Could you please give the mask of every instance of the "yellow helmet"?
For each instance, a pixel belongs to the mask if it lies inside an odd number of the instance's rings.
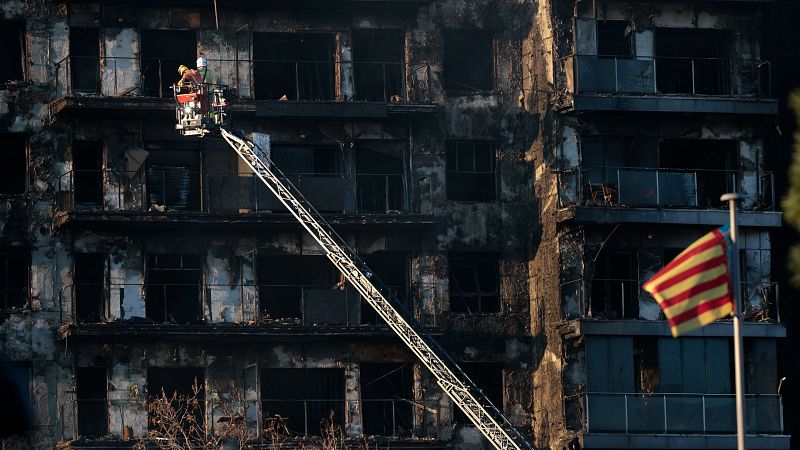
[[[181,65],[178,67],[178,71],[179,75],[182,75],[184,71],[188,70],[188,67],[185,65]]]

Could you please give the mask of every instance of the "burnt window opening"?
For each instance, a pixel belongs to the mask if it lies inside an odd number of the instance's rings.
[[[103,193],[103,174],[102,170],[103,160],[103,148],[101,142],[75,141],[72,146],[73,179],[74,201],[77,207],[84,205],[89,207],[102,205]]]
[[[387,29],[357,29],[352,31],[353,54],[354,99],[364,101],[387,102],[401,100],[405,97],[404,90],[405,69],[404,64],[404,31]]]
[[[630,58],[634,56],[633,33],[630,22],[619,20],[599,20],[597,23],[597,55],[603,57]]]
[[[105,255],[96,253],[74,254],[74,261],[75,311],[77,322],[100,322],[106,318],[105,283]]]
[[[718,95],[730,94],[732,87],[732,67],[730,59],[730,51],[733,33],[729,30],[708,29],[656,28],[655,41],[657,88],[662,93]]]
[[[0,134],[0,194],[12,195],[25,193],[27,186],[27,155],[26,140],[25,136],[18,134]]]
[[[735,182],[737,177],[735,172],[738,168],[738,142],[733,140],[677,139],[666,139],[659,144],[659,166],[672,172],[685,173],[685,181],[682,185],[671,188],[670,192],[683,192],[682,199],[676,199],[676,203],[681,200],[687,205],[714,208],[719,208],[722,204],[719,199],[722,194],[738,190]]]
[[[475,314],[500,312],[499,279],[499,261],[496,255],[487,253],[451,252],[448,256],[450,300],[450,308],[452,312]]]
[[[414,401],[413,388],[413,365],[409,363],[360,363],[360,373],[363,429],[365,435],[398,436],[411,436],[414,428],[414,419],[412,407]]]
[[[200,294],[202,270],[202,257],[198,255],[151,254],[147,256],[145,277],[146,291],[146,317],[160,323],[188,323],[202,320]]]
[[[282,418],[289,432],[293,435],[321,435],[323,429],[329,424],[340,426],[344,425],[345,409],[345,391],[344,370],[336,368],[317,368],[313,369],[299,368],[276,369],[272,368],[261,370],[261,397],[262,415],[267,427],[278,416]]]
[[[463,141],[446,141],[446,177],[447,199],[457,201],[491,201],[496,199],[496,156],[492,144],[487,142]]]
[[[308,324],[318,323],[337,324],[357,323],[357,305],[358,299],[355,293],[349,290],[336,269],[327,258],[321,255],[261,255],[257,262],[257,273],[261,321],[287,321],[292,322],[299,320]]]
[[[444,36],[444,87],[448,95],[455,95],[486,91],[494,89],[494,58],[492,33],[483,31],[445,31]]]
[[[28,306],[30,280],[29,276],[31,260],[29,249],[21,247],[0,247],[0,308],[5,312],[13,312],[18,311]]]
[[[489,362],[460,362],[459,366],[479,389],[481,389],[485,395],[500,411],[504,411],[503,384],[503,366],[501,363]],[[454,415],[453,420],[455,424],[470,426],[473,424],[468,417],[454,404]]]
[[[72,92],[93,94],[99,92],[100,48],[100,28],[93,28],[70,27],[69,34],[69,44],[70,66],[71,88]]]
[[[142,90],[145,96],[156,97],[173,97],[170,86],[179,80],[177,68],[183,64],[195,69],[194,63],[197,53],[196,31],[188,30],[141,30],[141,66],[143,82]]]
[[[97,438],[108,434],[107,375],[106,367],[78,367],[76,375],[76,396],[78,423],[78,434],[83,438]]]
[[[620,174],[624,175],[630,172],[629,168],[637,166],[635,146],[633,139],[625,137],[582,137],[581,142],[581,169],[584,182],[583,189],[583,197],[586,201],[596,204],[607,204],[619,202],[620,196],[618,183],[620,179]]]
[[[357,206],[359,212],[374,213],[400,212],[405,210],[405,186],[403,162],[402,156],[391,150],[383,151],[378,148],[358,148],[355,154],[357,194]]]
[[[2,423],[0,423],[0,432],[4,436],[9,436],[15,434],[23,434],[30,431],[33,426],[33,408],[31,390],[31,363],[27,361],[0,361],[0,385],[3,395],[3,404]]]
[[[16,20],[0,20],[0,40],[3,44],[0,48],[0,61],[4,61],[0,68],[0,84],[4,84],[11,81],[21,81],[24,77],[24,35],[25,29],[24,22]]]
[[[193,416],[197,426],[204,428],[205,420],[205,370],[200,367],[148,367],[146,387],[148,400],[152,402],[165,396],[170,403],[174,411],[181,411],[183,416],[176,419],[181,421],[185,430],[193,425],[188,416]],[[158,429],[160,420],[149,412],[148,419],[149,430]]]
[[[154,211],[177,210],[198,211],[201,205],[200,194],[200,156],[197,150],[180,150],[160,149],[157,145],[148,146],[149,154],[146,161],[146,176],[149,208]]]
[[[659,372],[658,339],[654,337],[636,337],[633,342],[634,346],[633,351],[633,355],[634,359],[633,363],[635,388],[637,393],[653,393],[659,391]]]
[[[407,254],[403,252],[385,251],[360,256],[370,269],[395,297],[399,303],[399,308],[409,314],[413,311],[408,275],[409,267],[409,259]],[[361,324],[385,325],[385,323],[371,306],[366,301],[361,301]]]
[[[255,95],[256,99],[278,100],[284,97],[289,100],[333,100],[336,94],[335,85],[335,35],[331,33],[297,33],[255,32],[253,36],[253,51],[254,63],[253,74]]]
[[[343,158],[341,149],[336,146],[287,146],[277,145],[272,147],[270,157],[275,164],[303,194],[306,198],[318,211],[327,212],[343,212],[346,207],[352,207],[347,194],[350,190],[343,174]],[[285,209],[273,195],[264,189],[264,195],[259,194],[259,198],[263,198],[271,210],[281,210]]]
[[[591,316],[597,318],[617,319],[626,318],[638,318],[639,288],[637,252],[631,251],[623,251],[603,250],[595,261],[591,295]]]

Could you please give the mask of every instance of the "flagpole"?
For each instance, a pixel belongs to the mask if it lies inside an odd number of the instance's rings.
[[[736,212],[737,202],[744,197],[737,193],[729,193],[721,196],[720,201],[729,201],[731,247],[732,285],[734,304],[733,319],[736,396],[737,450],[745,450],[745,422],[743,372],[742,343],[741,331],[742,303],[740,292],[739,256],[737,248],[738,228],[736,221]]]

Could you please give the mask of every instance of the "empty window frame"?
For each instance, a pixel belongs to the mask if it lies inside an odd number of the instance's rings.
[[[31,390],[31,364],[27,361],[0,361],[0,387],[3,393],[3,405],[4,411],[2,415],[3,420],[0,424],[0,432],[5,436],[28,433],[33,425],[33,408]]]
[[[202,429],[205,423],[205,370],[200,367],[147,367],[147,397],[150,402],[165,398],[172,407],[173,411],[179,412],[173,420],[181,423],[186,431],[194,423]],[[160,427],[170,426],[168,421],[165,425],[164,417],[156,417],[150,409],[148,416],[149,429],[158,431]]]
[[[683,28],[656,28],[655,41],[657,88],[661,93],[719,95],[732,94],[732,66],[730,56],[732,37],[731,30]]]
[[[409,271],[409,258],[407,253],[394,251],[384,251],[360,256],[372,271],[394,295],[399,303],[399,307],[408,312],[413,311],[413,306],[408,275]],[[384,325],[385,323],[367,302],[361,301],[361,324]]]
[[[405,97],[404,82],[405,78],[404,55],[404,31],[387,29],[356,29],[352,31],[353,51],[354,100],[385,102],[401,100]]]
[[[70,27],[69,34],[70,71],[71,91],[81,93],[99,93],[100,49],[100,28],[92,28]]]
[[[97,253],[75,253],[74,258],[74,296],[76,321],[81,322],[98,322],[103,320],[107,317],[106,310],[105,273],[105,255]]]
[[[492,90],[494,86],[494,62],[493,39],[492,33],[484,31],[444,31],[444,87],[448,95],[454,95]]]
[[[0,247],[0,310],[7,312],[12,312],[20,310],[28,305],[29,299],[29,289],[30,281],[29,277],[30,267],[30,250],[23,247]]]
[[[335,67],[334,60],[336,48],[335,35],[331,33],[303,33],[253,32],[254,82],[255,97],[259,99],[278,100],[284,97],[289,100],[332,100],[336,97],[335,80]]]
[[[0,48],[0,61],[4,61],[0,68],[0,84],[4,84],[10,81],[21,81],[24,77],[24,35],[25,29],[24,22],[17,20],[0,20],[0,40],[3,44]]]
[[[404,167],[402,153],[394,148],[382,148],[378,146],[372,147],[365,145],[359,147],[355,153],[356,171],[356,184],[357,206],[359,212],[370,213],[379,213],[398,212],[406,210]]]
[[[171,85],[178,81],[179,77],[177,69],[180,65],[185,64],[194,68],[193,64],[197,51],[196,31],[188,30],[141,30],[141,62],[143,82],[143,95],[153,97],[172,97]]]
[[[0,134],[0,195],[7,195],[22,194],[26,192],[28,178],[27,173],[27,153],[26,136],[19,134]]]
[[[456,252],[450,252],[448,256],[450,303],[450,310],[454,312],[474,314],[500,312],[499,279],[499,261],[497,255],[490,253]]]
[[[365,435],[398,436],[410,437],[414,427],[414,422],[412,406],[414,402],[413,387],[413,363],[360,363],[360,370],[362,413],[362,419]]]
[[[76,393],[78,424],[78,434],[84,438],[97,438],[108,434],[107,375],[107,369],[103,367],[78,367],[76,374]]]
[[[314,369],[298,368],[262,369],[261,376],[261,398],[262,416],[267,426],[277,415],[283,418],[288,431],[294,435],[321,435],[322,431],[328,424],[343,425],[345,414],[345,391],[344,370],[336,368],[318,368]]]
[[[462,362],[458,364],[461,368],[477,387],[482,390],[488,399],[502,412],[504,408],[503,383],[503,367],[502,363],[490,362]],[[466,415],[454,404],[454,412],[453,419],[454,423],[464,425],[472,425],[472,423]]]
[[[659,166],[674,173],[684,173],[686,180],[681,186],[675,186],[664,190],[673,194],[682,193],[681,197],[672,201],[679,206],[697,206],[715,208],[721,207],[720,196],[725,193],[738,190],[736,184],[738,163],[738,141],[731,140],[683,139],[666,139],[659,143]]]
[[[147,256],[145,277],[146,291],[146,316],[159,323],[169,322],[174,323],[186,323],[202,320],[200,291],[202,279],[202,257],[197,255],[151,254]]]
[[[72,147],[73,178],[72,176],[74,196],[74,200],[76,207],[86,206],[89,207],[102,205],[103,196],[103,174],[102,170],[103,162],[103,150],[102,143],[98,142],[82,141],[74,141]]]
[[[490,201],[496,199],[496,156],[492,143],[483,141],[446,141],[446,174],[447,196],[448,200],[463,201]]]
[[[271,159],[303,194],[306,198],[318,211],[327,212],[342,212],[347,208],[352,209],[352,194],[347,195],[351,190],[343,174],[344,159],[342,150],[336,146],[308,146],[274,145],[271,150]],[[264,198],[268,209],[284,209],[278,200],[263,187],[263,195],[259,193],[259,198]]]
[[[591,316],[597,318],[617,319],[626,318],[638,318],[639,287],[638,266],[638,259],[636,251],[617,251],[608,249],[601,252],[595,261],[595,270],[592,282],[591,301]]]
[[[634,53],[633,38],[633,32],[630,22],[619,20],[597,20],[597,54],[602,57],[629,58],[633,57]]]
[[[182,210],[197,211],[201,208],[200,190],[200,152],[192,149],[164,149],[161,145],[153,144],[148,146],[149,154],[146,161],[146,178],[149,208],[159,211],[163,208],[171,210]]]

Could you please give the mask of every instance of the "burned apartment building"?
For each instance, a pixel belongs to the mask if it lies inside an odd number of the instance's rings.
[[[181,137],[175,130],[175,104],[170,86],[178,80],[177,66],[207,57],[213,82],[231,86],[229,111],[237,129],[269,135],[269,156],[392,290],[398,299],[522,431],[530,434],[533,368],[529,308],[528,232],[536,213],[532,198],[533,172],[525,153],[536,119],[523,108],[522,49],[534,20],[529,2],[401,0],[175,2],[10,0],[2,4],[3,65],[0,241],[3,365],[19,369],[32,407],[34,430],[3,445],[43,448],[129,447],[149,430],[148,400],[165,393],[189,394],[199,385],[200,421],[209,432],[227,421],[243,420],[253,441],[265,441],[274,416],[281,415],[291,436],[315,436],[331,421],[347,439],[398,448],[478,448],[487,444],[402,343],[360,299],[291,216],[220,138]],[[242,417],[224,413],[224,402],[246,405]]]
[[[523,53],[532,55],[527,64],[531,83],[525,89],[527,108],[539,115],[539,127],[531,149],[540,219],[531,244],[531,333],[540,356],[535,356],[533,386],[534,433],[538,445],[559,448],[568,443],[586,448],[736,448],[731,321],[720,321],[688,337],[673,339],[659,306],[640,286],[700,235],[728,221],[728,211],[719,200],[721,193],[736,191],[744,195],[739,216],[740,232],[741,289],[744,306],[745,371],[748,448],[789,448],[788,430],[784,430],[777,347],[787,331],[781,321],[778,285],[771,272],[782,270],[784,249],[772,247],[770,238],[782,227],[769,153],[780,101],[772,94],[768,11],[774,2],[625,0],[558,1],[540,2],[532,35]]]

